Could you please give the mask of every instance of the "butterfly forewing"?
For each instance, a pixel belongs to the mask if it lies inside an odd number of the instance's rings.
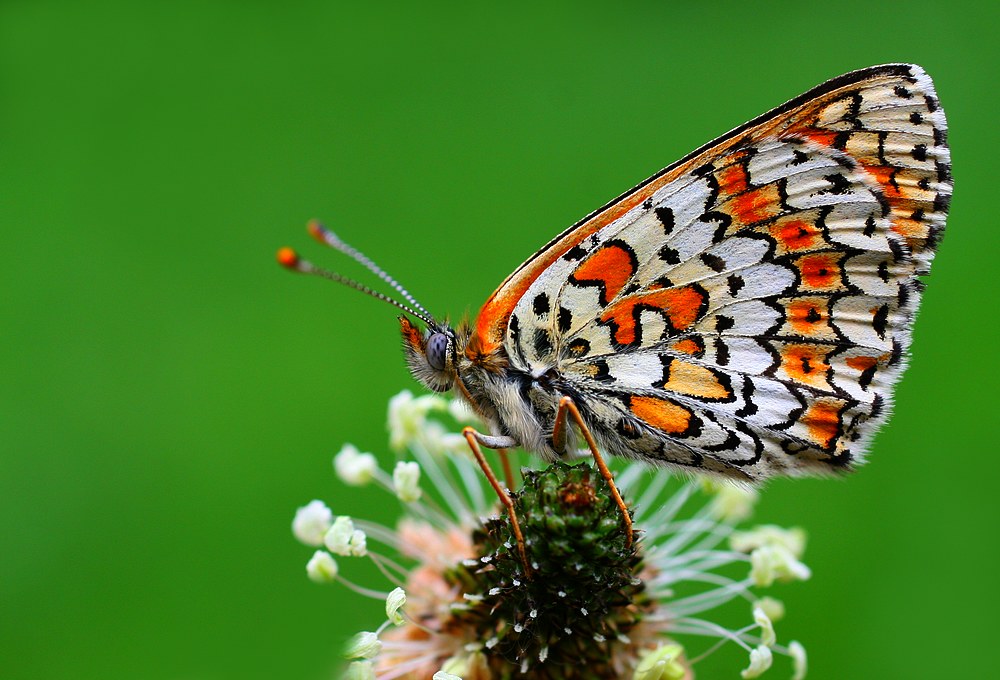
[[[485,306],[476,329],[481,347],[500,337],[514,367],[537,376],[554,367],[568,383],[595,432],[613,454],[707,469],[747,478],[828,470],[860,459],[869,436],[884,417],[905,358],[920,290],[916,275],[926,273],[943,226],[952,187],[945,120],[928,77],[916,66],[890,65],[844,75],[734,131],[665,170],[563,234],[511,276]]]

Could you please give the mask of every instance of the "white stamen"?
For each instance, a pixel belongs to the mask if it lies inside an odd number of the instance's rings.
[[[401,626],[405,622],[403,617],[399,611],[406,603],[406,596],[405,591],[398,587],[389,593],[386,599],[385,610],[388,620],[397,626]]]
[[[368,484],[373,478],[378,467],[375,457],[370,453],[362,453],[353,445],[348,443],[343,446],[340,452],[335,455],[333,462],[337,476],[346,484],[353,486],[362,486]]]
[[[321,500],[313,500],[305,506],[298,508],[292,523],[292,531],[297,540],[308,546],[318,547],[323,545],[323,537],[330,527],[333,520],[332,512]]]
[[[746,680],[758,677],[768,670],[772,664],[773,658],[771,650],[763,645],[761,645],[750,651],[750,662],[748,667],[741,672],[741,676]]]
[[[409,462],[401,461],[397,463],[393,473],[393,484],[397,497],[402,501],[406,503],[412,503],[420,499],[422,492],[419,486],[420,474],[420,466],[415,462]]]
[[[338,566],[334,558],[328,552],[321,550],[317,550],[307,564],[306,568],[308,577],[313,581],[317,583],[330,583],[336,579],[338,572]]]

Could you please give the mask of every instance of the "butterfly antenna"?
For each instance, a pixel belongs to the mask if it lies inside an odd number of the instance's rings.
[[[347,255],[370,270],[400,294],[409,303],[428,317],[432,316],[405,288],[369,258],[355,248],[346,243],[335,234],[316,220],[311,220],[308,224],[308,231],[316,240]]]
[[[285,247],[280,249],[277,254],[277,261],[287,269],[301,273],[315,275],[347,286],[390,304],[425,322],[429,326],[437,325],[429,313],[417,304],[424,313],[417,312],[412,308],[366,286],[354,280],[316,266],[310,262],[301,258],[293,249]]]

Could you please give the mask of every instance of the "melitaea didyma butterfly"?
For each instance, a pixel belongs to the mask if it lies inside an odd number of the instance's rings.
[[[930,79],[919,66],[890,63],[839,76],[729,132],[669,166],[559,234],[512,273],[485,302],[474,325],[453,328],[434,320],[401,286],[326,229],[313,224],[312,235],[362,261],[400,292],[412,307],[390,300],[427,325],[422,331],[406,316],[400,318],[407,362],[414,376],[433,391],[455,390],[487,423],[491,434],[466,433],[473,449],[522,447],[551,461],[576,448],[570,418],[586,439],[604,473],[599,451],[690,471],[702,471],[743,481],[845,470],[862,461],[871,436],[888,415],[893,389],[905,364],[922,285],[917,277],[927,273],[945,224],[952,186],[945,117]],[[317,269],[286,248],[278,256],[287,267],[363,286]]]

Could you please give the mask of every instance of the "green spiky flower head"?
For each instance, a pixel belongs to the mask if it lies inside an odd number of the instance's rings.
[[[571,466],[558,462],[542,471],[526,471],[522,490],[511,497],[525,540],[531,571],[526,575],[507,514],[487,522],[474,535],[478,557],[462,565],[454,574],[466,591],[474,594],[470,605],[454,614],[461,624],[473,628],[484,641],[485,653],[496,672],[510,666],[524,673],[543,665],[558,677],[570,678],[609,677],[606,661],[614,656],[610,646],[628,644],[628,635],[652,603],[643,595],[642,566],[638,542],[629,543],[622,527],[622,518],[604,480],[585,464]]]

